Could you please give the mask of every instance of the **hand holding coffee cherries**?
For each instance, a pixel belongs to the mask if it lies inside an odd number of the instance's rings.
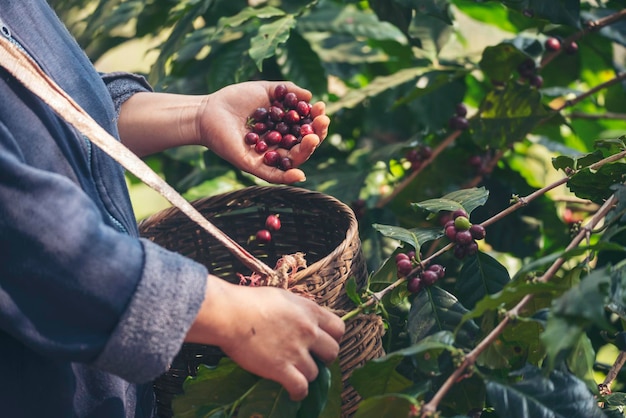
[[[309,91],[289,82],[252,81],[228,86],[206,97],[199,116],[199,130],[202,144],[238,168],[269,182],[289,184],[305,180],[304,172],[297,167],[307,160],[327,135],[330,120],[325,113],[325,105],[322,101],[309,105],[312,95]],[[279,133],[276,124],[282,129],[284,124],[289,126],[289,132],[281,133],[281,142],[274,138]],[[262,127],[253,125],[267,122],[273,126]],[[254,133],[258,136],[251,139],[249,133]],[[294,102],[292,106],[285,98]],[[261,117],[262,109],[267,112]],[[288,145],[285,136],[291,141]]]

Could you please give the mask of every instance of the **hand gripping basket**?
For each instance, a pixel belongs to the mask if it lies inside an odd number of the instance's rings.
[[[299,284],[305,284],[308,292],[321,305],[339,311],[349,311],[355,307],[346,294],[344,286],[349,278],[353,277],[360,288],[366,283],[367,271],[361,248],[356,219],[351,209],[337,199],[314,191],[288,186],[256,186],[191,202],[193,206],[214,225],[244,247],[256,258],[272,267],[281,256],[303,252],[308,266],[295,274]],[[151,216],[138,224],[141,235],[168,249],[187,256],[207,266],[211,273],[233,283],[239,283],[238,273],[246,275],[251,272],[241,262],[213,237],[177,209],[170,208]],[[348,383],[348,379],[354,369],[361,366],[367,361],[384,355],[381,339],[384,332],[382,321],[377,315],[359,315],[346,323],[346,332],[341,343],[339,358],[344,386],[342,393],[342,417],[349,417],[358,409],[359,396]],[[157,417],[168,418],[172,417],[171,398],[182,391],[182,384],[186,377],[194,374],[199,363],[215,365],[223,355],[217,347],[185,343],[167,372],[156,380],[154,384],[157,401]],[[249,237],[264,226],[265,220],[269,214],[279,214],[281,222],[281,229],[273,233],[273,239],[267,244],[260,244],[255,241],[248,243]]]

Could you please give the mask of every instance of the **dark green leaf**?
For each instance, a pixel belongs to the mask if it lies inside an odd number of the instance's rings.
[[[331,386],[331,371],[325,364],[316,358],[316,362],[319,372],[317,377],[314,381],[309,383],[309,391],[307,397],[302,401],[299,409],[296,418],[318,418],[321,413],[325,408],[328,400],[328,397]]]
[[[623,182],[626,171],[626,164],[622,163],[610,163],[604,165],[594,172],[586,168],[573,175],[567,184],[570,190],[577,196],[582,199],[588,199],[596,202],[601,203],[612,194],[611,186]]]
[[[318,418],[336,418],[341,415],[342,407],[342,400],[343,384],[341,367],[338,359],[328,367],[331,374],[330,388],[328,392],[327,401],[324,408]]]
[[[247,53],[250,45],[250,37],[244,36],[224,44],[215,45],[209,57],[212,64],[207,74],[206,78],[209,91],[215,91],[238,81],[238,76],[245,67],[247,62],[251,62]]]
[[[300,402],[295,402],[291,400],[286,390],[279,384],[273,381],[264,379],[258,382],[246,397],[242,401],[237,414],[240,417],[251,417],[258,416],[266,418],[274,418],[295,417],[300,406]]]
[[[345,288],[346,294],[357,306],[361,304],[362,302],[357,286],[354,276],[351,276],[346,282]]]
[[[354,418],[370,418],[393,417],[403,417],[408,416],[412,406],[414,403],[413,399],[409,396],[398,394],[393,394],[389,395],[383,395],[365,399],[361,402]]]
[[[486,77],[493,81],[501,82],[507,82],[515,72],[518,66],[529,57],[511,43],[506,42],[485,48],[481,60],[479,64]]]
[[[567,359],[568,368],[576,377],[585,382],[590,391],[597,392],[597,384],[594,378],[594,367],[596,354],[591,341],[587,335],[583,334],[580,337],[577,343],[573,348]]]
[[[451,3],[447,0],[396,0],[401,4],[413,8],[418,15],[421,15],[434,17],[443,21],[450,25],[453,23],[451,17],[449,9]]]
[[[530,366],[510,376],[515,382],[510,384],[493,380],[487,382],[487,392],[489,401],[494,407],[499,416],[510,418],[600,418],[605,417],[597,405],[596,400],[584,383],[572,375],[555,370],[547,376],[540,370]]]
[[[202,365],[198,368],[197,376],[187,378],[183,385],[183,394],[175,396],[172,402],[172,408],[176,417],[201,417],[208,411],[231,404],[242,396],[254,385],[258,382],[259,378],[242,369],[230,359],[224,357],[217,366],[212,368]]]
[[[402,356],[385,356],[387,357],[372,360],[368,362],[360,368],[355,369],[350,378],[349,382],[363,398],[367,398],[392,393],[398,393],[403,391],[414,384],[413,382],[400,374],[396,370],[402,360]]]
[[[456,333],[456,341],[462,347],[471,347],[478,333],[478,327],[473,321],[469,321],[462,323],[463,318],[468,312],[466,308],[461,305],[453,295],[436,286],[432,286],[419,292],[412,302],[408,317],[407,330],[412,344],[416,343],[429,336],[437,333],[441,331],[454,331],[459,327]]]
[[[494,294],[501,291],[510,281],[510,277],[507,269],[495,259],[487,254],[480,252],[475,256],[470,258],[464,263],[455,287],[455,292],[459,297],[460,302],[469,309],[473,309],[477,302],[484,298],[485,296]]]

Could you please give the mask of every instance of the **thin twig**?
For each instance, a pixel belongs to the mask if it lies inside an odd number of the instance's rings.
[[[572,119],[602,120],[626,120],[626,113],[604,112],[606,113],[593,114],[582,112],[575,111],[568,114],[567,116]]]
[[[562,44],[567,45],[580,39],[589,33],[598,31],[604,27],[612,24],[626,17],[626,9],[625,9],[595,21],[587,22],[584,29],[575,33],[563,40]],[[540,69],[544,67],[557,57],[562,52],[564,48],[560,48],[559,50],[545,56],[540,65]]]
[[[578,96],[573,99],[567,100],[559,107],[554,111],[558,112],[562,111],[564,108],[573,106],[588,97],[589,97],[597,92],[621,81],[626,80],[626,72],[624,72],[609,80],[594,87]]]
[[[622,368],[626,362],[626,352],[620,350],[620,352],[614,363],[608,372],[603,382],[599,386],[600,393],[603,395],[607,395],[611,393],[611,386],[614,381],[617,377]]]

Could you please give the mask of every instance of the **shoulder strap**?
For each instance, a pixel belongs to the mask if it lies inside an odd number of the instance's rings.
[[[0,65],[4,68],[27,88],[53,109],[58,115],[77,129],[112,158],[150,187],[158,192],[174,206],[223,244],[226,248],[249,268],[258,273],[274,277],[276,273],[268,266],[257,259],[210,222],[173,188],[153,171],[147,164],[120,142],[114,138],[95,121],[23,51],[13,45],[6,37],[0,36]]]

